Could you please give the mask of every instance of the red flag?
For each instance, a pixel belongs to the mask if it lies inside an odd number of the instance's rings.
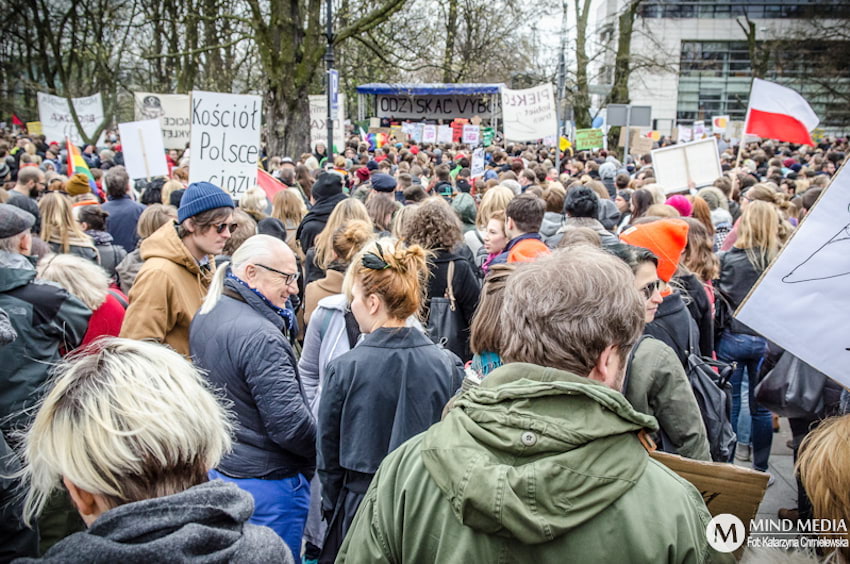
[[[263,169],[258,167],[257,184],[260,188],[264,190],[269,201],[272,201],[275,194],[287,188],[288,187],[275,178]]]
[[[760,137],[800,144],[816,145],[809,134],[819,124],[819,119],[806,100],[797,92],[784,86],[755,78],[752,86],[745,125],[744,133],[756,135]]]
[[[12,114],[12,124],[18,126],[23,126],[24,124],[17,116],[16,114]]]

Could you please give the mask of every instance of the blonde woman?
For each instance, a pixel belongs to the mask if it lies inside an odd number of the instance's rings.
[[[248,189],[239,202],[239,208],[244,211],[253,218],[256,223],[267,217],[266,210],[268,203],[265,192],[260,188],[255,187]]]
[[[275,218],[282,223],[286,231],[286,242],[292,247],[297,246],[295,243],[295,237],[298,227],[308,211],[305,202],[297,190],[286,189],[274,194],[272,212],[271,217]]]
[[[315,238],[315,247],[307,252],[305,263],[305,285],[323,277],[330,263],[334,260],[333,243],[333,236],[337,229],[355,219],[366,221],[371,226],[373,224],[365,205],[355,198],[348,198],[338,203],[331,213],[324,228]]]
[[[109,279],[106,272],[99,266],[85,259],[69,254],[52,254],[40,259],[37,269],[39,278],[57,283],[82,301],[92,312],[88,327],[80,346],[84,347],[98,338],[104,336],[118,337],[123,322],[127,300],[126,296],[115,290],[109,290]]]
[[[83,230],[81,225],[74,219],[71,200],[61,193],[46,193],[38,203],[41,219],[40,238],[48,244],[54,253],[67,253],[74,254],[97,264],[99,263],[99,255],[93,241]]]
[[[282,540],[269,529],[248,524],[254,505],[251,496],[233,484],[208,480],[207,474],[231,448],[231,418],[191,363],[167,347],[147,342],[122,339],[106,339],[60,366],[53,384],[25,438],[23,479],[28,486],[24,506],[25,522],[30,523],[41,513],[52,493],[65,488],[88,529],[65,538],[50,549],[42,558],[52,562],[139,562],[143,561],[266,562],[293,563],[292,555]]]
[[[184,189],[185,187],[179,180],[172,179],[165,182],[162,188],[161,194],[161,198],[162,204],[166,205],[170,205],[171,199],[171,194],[176,191]]]
[[[494,212],[504,212],[508,204],[515,196],[512,190],[503,186],[496,186],[485,192],[478,209],[475,224],[475,229],[467,232],[463,235],[463,240],[476,259],[476,266],[481,267],[488,254],[483,249],[485,235],[489,222]]]

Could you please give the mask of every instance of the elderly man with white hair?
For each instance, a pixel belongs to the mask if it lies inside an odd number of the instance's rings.
[[[255,497],[256,506],[251,522],[272,527],[290,546],[296,561],[300,561],[301,541],[309,507],[310,480],[315,470],[316,444],[316,425],[304,395],[295,357],[288,338],[293,326],[293,312],[286,307],[288,298],[297,292],[298,270],[293,252],[283,241],[267,235],[256,235],[246,240],[233,255],[231,264],[224,263],[216,273],[203,305],[190,326],[190,351],[195,363],[207,372],[207,379],[231,401],[238,421],[233,449],[211,473],[212,477],[234,482]]]

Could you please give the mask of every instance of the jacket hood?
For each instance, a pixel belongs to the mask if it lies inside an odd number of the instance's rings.
[[[648,457],[636,434],[643,428],[655,432],[659,426],[653,417],[636,412],[621,394],[599,383],[563,371],[527,364],[513,363],[497,369],[486,378],[480,387],[470,389],[458,398],[444,421],[425,432],[422,443],[422,456],[426,469],[449,501],[453,512],[463,524],[483,533],[513,538],[527,544],[537,544],[551,541],[593,518],[631,489],[644,472]]]
[[[212,481],[191,488],[178,494],[131,503],[114,508],[98,518],[86,532],[74,534],[54,546],[46,555],[47,561],[74,561],[89,560],[93,554],[103,561],[135,561],[146,554],[152,561],[163,559],[174,561],[202,560],[219,562],[230,561],[239,554],[247,532],[243,528],[253,511],[253,499],[235,485],[219,481]]]
[[[456,196],[451,205],[459,217],[462,223],[466,226],[474,226],[477,212],[473,197],[467,193],[461,192]]]
[[[113,243],[113,237],[109,232],[103,231],[88,230],[85,233],[92,238],[93,241],[96,247],[97,246],[109,245]]]
[[[668,316],[677,314],[681,311],[685,309],[686,305],[680,293],[678,292],[674,292],[664,297],[662,303],[660,304],[656,313],[655,320]]]
[[[33,265],[28,258],[22,255],[5,251],[0,251],[0,292],[5,292],[25,285],[31,282],[36,276],[36,271]]]
[[[321,299],[318,303],[318,307],[336,310],[344,313],[348,305],[348,300],[344,294],[336,294]]]
[[[558,232],[562,225],[562,214],[554,212],[545,212],[539,233],[540,232],[543,237],[549,237]]]
[[[212,277],[207,273],[202,273],[199,265],[177,234],[174,224],[168,222],[141,243],[140,248],[141,259],[146,260],[156,257],[165,259],[185,268],[191,273],[201,277]],[[214,263],[213,258],[210,256],[210,263]]]

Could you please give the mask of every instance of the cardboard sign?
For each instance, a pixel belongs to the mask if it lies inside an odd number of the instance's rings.
[[[726,133],[726,137],[731,140],[740,140],[743,134],[745,122],[743,121],[730,121],[727,126]]]
[[[469,145],[473,146],[477,146],[480,142],[480,128],[478,125],[468,124],[464,125],[462,135],[462,142]]]
[[[629,132],[630,136],[629,141],[629,145],[632,146],[634,145],[636,139],[640,138],[640,128],[634,127],[629,128]],[[618,142],[618,146],[623,147],[625,146],[626,136],[626,130],[625,126],[620,128],[620,133]]]
[[[635,157],[639,157],[652,151],[653,144],[653,140],[649,138],[641,136],[637,136],[629,146],[629,154]]]
[[[453,137],[453,131],[451,126],[445,125],[439,125],[437,131],[437,142],[441,144],[451,144]]]
[[[423,127],[422,143],[436,143],[437,139],[437,126],[432,124],[428,124]]]
[[[850,170],[846,164],[841,168],[779,254],[754,287],[735,315],[738,320],[845,387],[850,387],[850,372],[847,368],[850,361],[850,295],[847,291],[850,277]]]
[[[235,199],[240,199],[245,192],[256,185],[262,114],[262,104],[260,96],[193,91],[191,95],[191,145],[190,182],[209,182],[225,190]]]
[[[327,146],[327,97],[323,95],[309,95],[310,117],[310,132],[311,146],[314,150],[316,146],[319,142]],[[338,154],[344,147],[344,118],[345,98],[345,94],[339,94],[340,103],[334,118],[333,129],[333,134],[334,152]]]
[[[604,146],[604,132],[600,129],[579,129],[575,131],[576,150],[586,150],[600,148]],[[562,147],[562,150],[566,150],[567,147]]]
[[[42,125],[42,132],[46,137],[48,143],[52,141],[63,142],[67,135],[73,145],[81,145],[84,141],[73,120],[68,99],[39,92],[37,96],[38,100],[40,121]],[[104,121],[104,116],[101,95],[98,93],[91,96],[72,99],[80,123],[87,135],[91,137],[97,129]],[[103,134],[96,142],[99,146],[103,144]]]
[[[31,122],[26,122],[26,129],[29,134],[34,135],[41,135],[43,131],[41,121],[33,121]]]
[[[684,458],[677,455],[656,451],[649,454],[652,458],[663,464],[682,478],[691,483],[701,494],[712,516],[724,513],[735,515],[749,528],[750,519],[754,519],[767,487],[768,474],[736,466],[732,464],[698,461]]]
[[[685,191],[689,190],[689,184],[693,183],[697,188],[710,185],[722,174],[716,139],[711,137],[707,139],[658,149],[651,151],[654,172],[658,183],[662,186],[667,194]]]
[[[471,171],[471,178],[483,177],[485,170],[485,157],[483,148],[478,148],[473,151],[470,173]]]
[[[519,141],[533,141],[556,134],[557,128],[557,120],[556,107],[553,88],[551,84],[545,84],[532,88],[520,90],[514,90],[501,87],[501,100],[504,136],[506,140]]]
[[[168,149],[184,149],[190,140],[191,120],[190,99],[188,95],[161,94],[144,92],[134,92],[135,121],[150,120],[155,119],[159,120],[162,133],[164,146]]]
[[[165,150],[159,119],[151,120],[139,121],[119,124],[119,129],[125,166],[131,179],[144,178],[149,179],[156,176],[168,176],[168,167],[165,157]]]

